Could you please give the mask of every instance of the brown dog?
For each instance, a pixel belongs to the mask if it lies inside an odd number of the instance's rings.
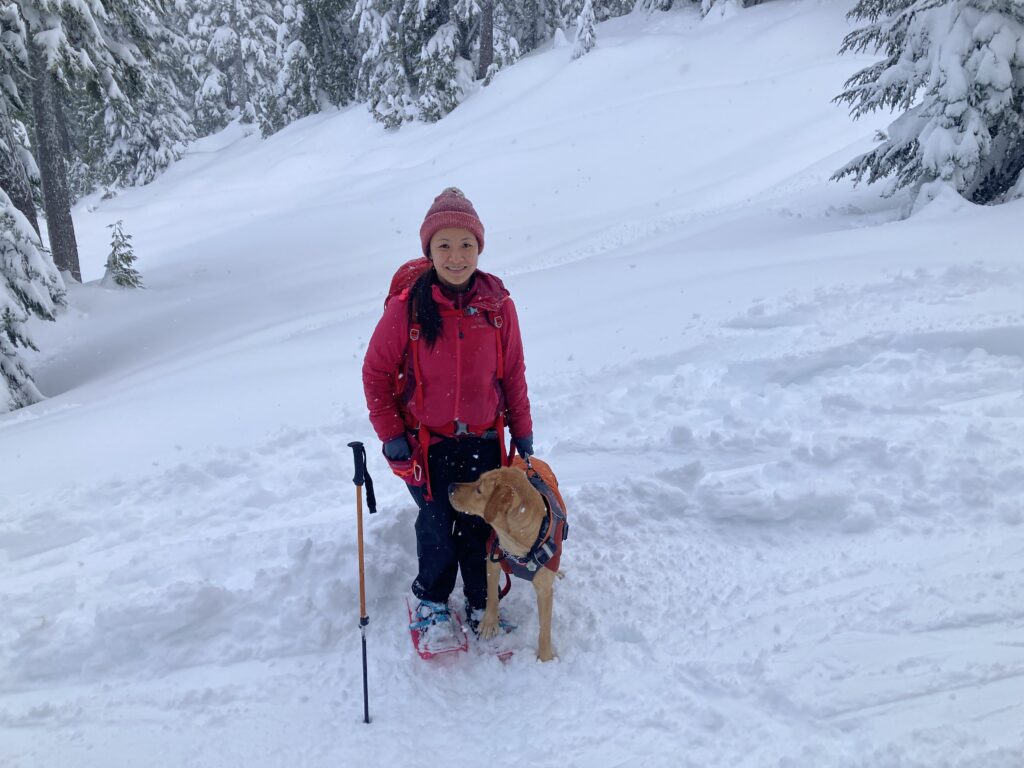
[[[501,549],[512,556],[525,557],[538,540],[542,524],[548,515],[548,509],[541,493],[536,490],[522,470],[506,467],[486,472],[474,483],[453,484],[448,488],[451,505],[458,511],[482,517],[490,524],[497,534]],[[540,626],[537,655],[541,661],[548,661],[554,658],[551,640],[551,628],[554,578],[563,574],[542,566],[533,575],[532,581],[536,594]],[[487,596],[485,612],[479,627],[479,637],[486,639],[493,637],[499,632],[498,592],[502,565],[488,556],[487,569]]]

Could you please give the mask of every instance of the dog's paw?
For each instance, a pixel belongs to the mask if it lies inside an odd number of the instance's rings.
[[[542,662],[546,662],[551,661],[556,658],[555,654],[554,654],[552,649],[550,647],[545,649],[544,648],[538,649],[537,656],[538,661]]]
[[[498,618],[490,619],[485,616],[481,621],[479,626],[478,633],[479,637],[485,640],[493,638],[497,636],[501,628]]]

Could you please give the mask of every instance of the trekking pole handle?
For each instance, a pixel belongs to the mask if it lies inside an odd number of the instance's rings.
[[[356,486],[363,486],[365,481],[366,461],[366,452],[363,443],[358,441],[354,441],[347,444],[353,449],[353,453],[355,472],[353,481]]]
[[[347,444],[352,448],[353,453],[355,472],[353,479],[354,484],[360,489],[365,483],[367,498],[367,503],[370,514],[374,514],[377,510],[373,482],[367,467],[367,456],[365,448],[362,442],[354,441]]]

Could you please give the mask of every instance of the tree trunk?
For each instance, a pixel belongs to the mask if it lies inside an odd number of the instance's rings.
[[[485,78],[494,58],[493,33],[494,0],[483,0],[481,7],[479,56],[478,60],[477,79],[480,80]]]
[[[323,13],[316,11],[312,11],[316,16],[318,29],[320,33],[321,47],[321,51],[326,65],[329,70],[333,71],[334,59],[333,43],[331,39],[331,34],[328,28],[327,22]]]
[[[73,151],[70,135],[68,128],[64,106],[64,101],[65,95],[59,87],[58,84],[51,79],[55,120],[57,127],[62,155],[65,159],[65,162],[72,157]]]
[[[241,23],[237,5],[234,1],[231,5],[230,19],[231,29],[235,32],[237,40],[237,46],[232,64],[236,81],[235,92],[237,96],[237,104],[240,108],[242,122],[246,122],[246,106],[249,102],[250,97],[245,68],[245,64],[243,52],[243,44],[241,30]]]
[[[0,99],[0,138],[7,147],[7,151],[0,150],[0,188],[6,191],[15,207],[26,217],[39,235],[40,229],[34,203],[31,185],[24,166],[18,156],[18,142],[14,134],[13,125],[6,99]]]
[[[51,249],[55,265],[62,271],[70,272],[75,280],[82,281],[77,245],[71,213],[66,163],[62,150],[57,118],[56,89],[52,74],[46,69],[43,54],[31,40],[28,46],[32,80],[32,100],[35,119],[36,149],[43,188],[44,206]]]

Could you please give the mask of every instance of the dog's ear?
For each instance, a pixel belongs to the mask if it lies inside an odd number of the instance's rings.
[[[496,484],[494,487],[485,507],[483,515],[486,522],[490,524],[494,521],[501,510],[510,508],[514,500],[515,494],[514,490],[510,486],[503,484]]]

